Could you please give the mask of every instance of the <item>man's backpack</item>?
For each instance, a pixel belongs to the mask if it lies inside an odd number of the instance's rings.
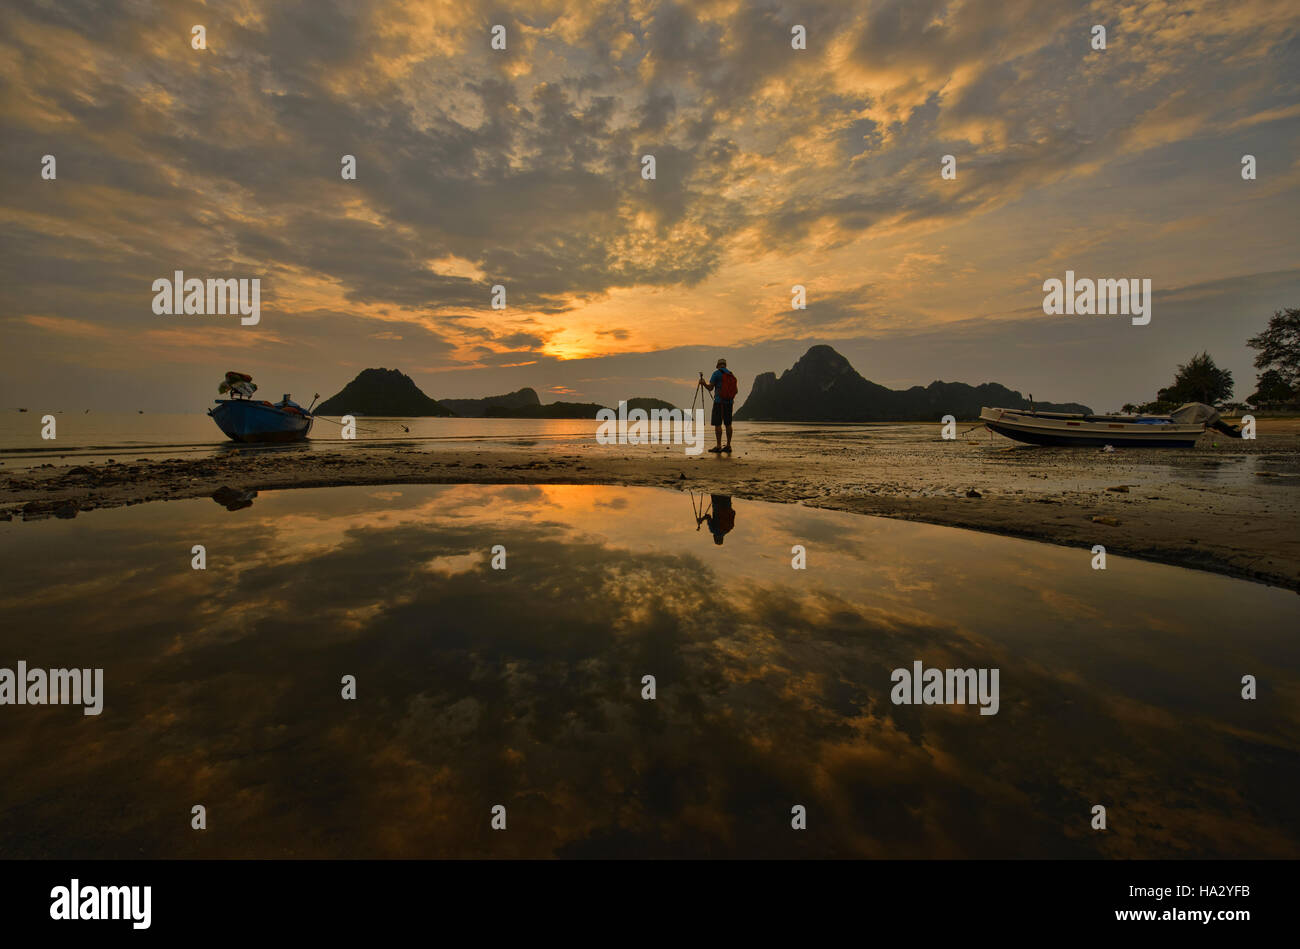
[[[733,400],[736,396],[738,392],[738,382],[736,376],[732,373],[725,370],[718,384],[718,389],[719,397],[724,400]]]

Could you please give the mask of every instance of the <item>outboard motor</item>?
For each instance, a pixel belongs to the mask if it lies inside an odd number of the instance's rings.
[[[1186,403],[1174,411],[1170,416],[1174,421],[1185,424],[1202,423],[1208,428],[1212,428],[1230,437],[1237,438],[1242,437],[1240,428],[1229,425],[1222,420],[1219,412],[1211,406],[1201,403]]]

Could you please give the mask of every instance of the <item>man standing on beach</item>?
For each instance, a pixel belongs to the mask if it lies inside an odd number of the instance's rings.
[[[720,358],[717,362],[715,371],[707,383],[700,373],[700,383],[709,391],[713,393],[714,400],[711,423],[715,428],[717,447],[709,449],[709,453],[732,453],[732,416],[734,400],[738,390],[738,384],[735,376],[728,370],[725,358]],[[722,446],[722,431],[724,424],[726,431],[726,445]]]

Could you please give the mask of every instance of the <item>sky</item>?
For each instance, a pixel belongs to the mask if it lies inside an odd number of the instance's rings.
[[[1254,391],[1253,351],[1244,344],[1278,310],[1300,302],[1300,7],[1284,0],[1064,2],[1056,0],[814,0],[434,2],[225,0],[219,3],[7,0],[0,16],[0,408],[110,406],[201,412],[228,368],[252,373],[265,392],[331,396],[364,367],[401,368],[434,398],[486,396],[532,385],[543,399],[598,402],[650,395],[689,405],[695,374],[726,355],[746,394],[756,373],[784,370],[814,343],[832,344],[869,380],[896,387],[943,381],[998,382],[1043,400],[1083,402],[1101,411],[1152,398],[1178,365],[1204,349],[1235,375],[1238,399]],[[1125,317],[1044,315],[1043,280],[1079,276],[1152,280],[1152,322],[1136,327]],[[224,314],[155,314],[153,282],[181,270],[187,277],[259,279],[262,309],[256,326]],[[794,285],[806,287],[807,309],[791,308]],[[506,287],[506,309],[492,309],[492,286]],[[342,178],[343,155],[356,157],[356,180]],[[1243,180],[1242,155],[1255,156],[1256,178]],[[491,48],[493,26],[505,26],[505,50]],[[806,49],[792,49],[792,27],[805,27]],[[1094,49],[1094,24],[1106,27],[1106,49]],[[655,178],[642,177],[644,155],[655,157]],[[944,155],[955,159],[956,178],[941,175]],[[204,26],[205,49],[194,49],[193,26]]]

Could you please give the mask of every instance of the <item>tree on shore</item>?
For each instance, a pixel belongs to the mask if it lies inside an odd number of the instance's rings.
[[[1247,399],[1251,404],[1258,405],[1282,403],[1288,403],[1296,400],[1296,393],[1294,389],[1286,380],[1282,373],[1276,369],[1268,369],[1258,377],[1257,386],[1257,391]]]
[[[1172,386],[1160,389],[1157,394],[1157,402],[1176,405],[1188,402],[1197,402],[1213,405],[1226,401],[1231,396],[1234,385],[1231,371],[1219,369],[1206,351],[1190,359],[1188,363],[1179,366]]]
[[[1258,377],[1258,391],[1250,400],[1272,402],[1293,400],[1300,389],[1300,307],[1276,311],[1264,331],[1248,340],[1247,345],[1258,351],[1254,363],[1255,369],[1266,370]]]

